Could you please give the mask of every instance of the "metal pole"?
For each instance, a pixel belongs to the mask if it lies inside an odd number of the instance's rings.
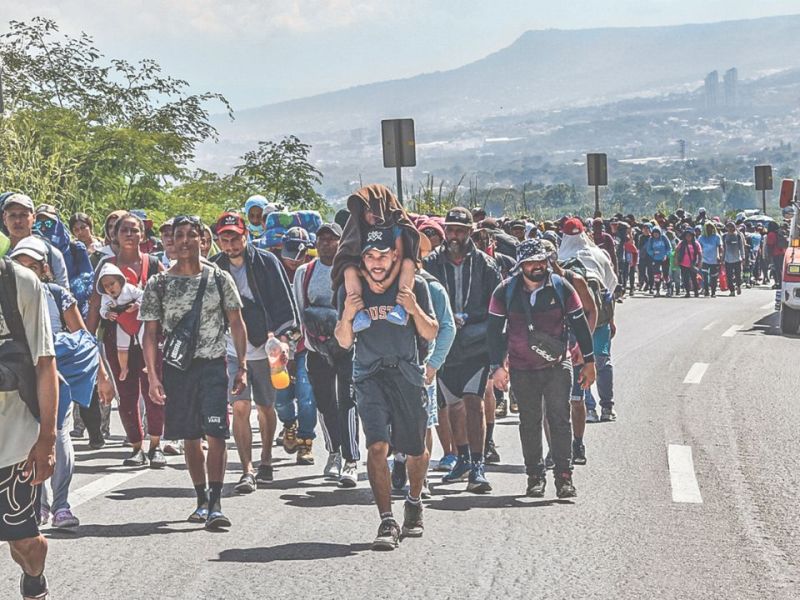
[[[762,200],[763,214],[766,215],[766,190],[762,190]]]
[[[599,217],[600,215],[599,193],[599,186],[595,185],[595,217]]]
[[[4,111],[3,88],[3,83],[2,79],[3,73],[3,63],[0,59],[0,119],[2,116]]]
[[[397,191],[397,195],[400,205],[403,205],[402,172],[401,174],[402,157],[401,128],[399,120],[397,120],[394,125],[395,132],[395,147],[396,169]]]

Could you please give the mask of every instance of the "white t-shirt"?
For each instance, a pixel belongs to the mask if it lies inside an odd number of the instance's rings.
[[[14,264],[17,289],[17,301],[34,365],[40,357],[55,356],[50,323],[44,289],[32,271]],[[26,459],[38,436],[39,426],[16,390],[11,392],[0,392],[0,468],[18,464]],[[10,332],[0,309],[0,345],[10,338]]]
[[[229,271],[241,296],[255,302],[254,296],[247,280],[246,269],[245,263],[240,267],[230,264]],[[258,347],[253,346],[248,339],[247,344],[246,361],[267,360],[266,343]],[[227,332],[226,337],[226,351],[228,356],[232,357],[236,357],[236,352],[231,335]]]

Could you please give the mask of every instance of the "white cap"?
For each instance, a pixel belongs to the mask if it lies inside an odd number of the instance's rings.
[[[5,210],[12,204],[17,204],[24,207],[28,209],[32,212],[34,211],[34,204],[31,198],[24,194],[17,193],[10,196],[4,201],[3,206],[3,210]]]
[[[38,261],[43,261],[47,258],[48,250],[44,241],[35,236],[29,236],[22,239],[13,249],[9,255],[12,259],[20,255],[26,255]]]

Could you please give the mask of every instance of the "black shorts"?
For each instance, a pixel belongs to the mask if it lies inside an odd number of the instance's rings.
[[[37,522],[37,515],[39,504],[41,486],[32,486],[33,473],[27,477],[23,477],[24,462],[16,465],[0,468],[0,541],[15,541],[37,537],[39,533]]]
[[[165,439],[178,440],[199,440],[204,434],[215,438],[226,439],[230,438],[227,395],[228,379],[225,358],[216,359],[194,359],[188,371],[182,371],[164,363],[163,368],[163,384],[167,400],[165,406]]]
[[[357,410],[362,422],[367,447],[377,442],[387,442],[397,451],[413,456],[418,456],[424,453],[428,417],[426,405],[427,399],[423,387],[415,385],[408,381],[397,368],[382,368],[361,382],[354,382]]]
[[[447,406],[461,401],[465,395],[472,395],[483,398],[487,384],[489,361],[486,355],[468,359],[461,363],[450,366],[446,362],[437,373],[438,386]]]

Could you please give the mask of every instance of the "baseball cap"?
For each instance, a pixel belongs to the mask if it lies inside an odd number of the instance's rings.
[[[244,235],[246,231],[246,226],[243,219],[239,214],[232,212],[225,212],[218,218],[216,225],[216,232],[218,235],[224,232],[232,232],[240,235]]]
[[[20,240],[20,241],[11,252],[9,255],[10,258],[14,258],[21,255],[25,255],[30,257],[37,261],[45,261],[47,254],[47,247],[44,241],[37,237],[33,236],[29,236]]]
[[[168,218],[159,228],[159,232],[168,227],[173,227],[174,219],[175,218]]]
[[[394,242],[390,228],[373,228],[366,232],[365,242],[362,245],[362,255],[370,250],[374,249],[383,252],[390,250],[394,247]]]
[[[565,235],[575,235],[585,232],[585,227],[581,220],[575,217],[572,217],[563,223],[562,230]]]
[[[48,204],[42,204],[36,208],[35,213],[36,216],[42,215],[54,219],[58,219],[58,214],[57,210],[54,205]]]
[[[34,211],[34,204],[31,198],[25,194],[21,194],[17,193],[10,196],[6,199],[3,205],[3,210],[8,209],[12,204],[16,204],[22,206],[26,208],[32,212]]]
[[[516,220],[512,220],[512,221],[508,223],[508,228],[509,232],[512,229],[519,227],[526,228],[526,223],[522,220],[518,219]]]
[[[288,229],[283,239],[283,246],[280,257],[291,260],[299,260],[306,250],[314,246],[307,231],[299,227],[293,227]]]
[[[323,223],[318,229],[316,234],[318,238],[321,233],[329,233],[341,239],[343,232],[342,228],[340,227],[338,223],[332,222],[334,223]]]
[[[444,225],[446,226],[451,225],[467,227],[471,229],[473,226],[473,220],[471,212],[467,209],[462,207],[454,207],[446,214]]]

